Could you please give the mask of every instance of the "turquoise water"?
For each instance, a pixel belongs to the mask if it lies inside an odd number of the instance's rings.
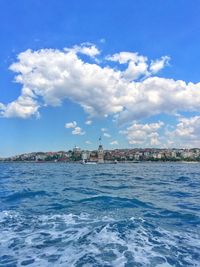
[[[0,169],[0,267],[17,266],[83,266],[87,267],[94,266],[127,266],[200,266],[200,164],[172,163],[151,163],[104,165],[58,164],[10,163],[12,164],[2,163]]]

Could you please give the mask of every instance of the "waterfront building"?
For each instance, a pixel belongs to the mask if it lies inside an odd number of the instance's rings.
[[[43,154],[37,154],[35,157],[35,161],[43,161],[47,158],[46,157],[45,153],[41,153]]]
[[[139,154],[135,154],[134,159],[136,160],[140,160],[140,155]]]
[[[160,153],[157,154],[157,159],[160,159],[164,156]]]
[[[178,157],[177,156],[177,155],[176,151],[172,151],[171,153],[171,157],[174,158]]]
[[[96,151],[91,151],[89,157],[89,161],[93,162],[97,162],[98,160],[98,152]]]
[[[82,160],[85,161],[89,160],[90,156],[90,153],[87,151],[82,151]]]
[[[194,156],[192,151],[186,150],[182,153],[182,157],[185,159],[188,158],[192,158]]]

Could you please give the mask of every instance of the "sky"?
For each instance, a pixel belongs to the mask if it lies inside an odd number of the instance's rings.
[[[99,1],[87,0],[61,0],[57,1],[53,0],[0,0],[0,15],[1,19],[0,30],[1,41],[0,46],[0,157],[8,156],[33,151],[55,151],[72,149],[75,145],[85,149],[96,149],[101,135],[103,146],[107,149],[141,147],[158,147],[162,148],[181,147],[187,148],[200,146],[200,29],[200,2],[196,0],[191,1],[187,0],[122,0],[103,0]]]

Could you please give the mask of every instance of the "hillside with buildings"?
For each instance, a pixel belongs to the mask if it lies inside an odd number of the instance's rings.
[[[94,162],[98,163],[121,162],[128,162],[151,161],[200,161],[200,148],[186,149],[168,149],[146,148],[120,149],[108,150],[104,150],[102,145],[100,144],[98,149],[90,151],[88,150],[82,150],[78,147],[75,147],[71,150],[66,151],[50,152],[37,152],[27,153],[6,158],[1,158],[0,160],[5,162],[9,161],[14,162]]]

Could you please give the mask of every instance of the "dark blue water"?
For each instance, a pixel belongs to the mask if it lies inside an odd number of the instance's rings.
[[[87,267],[94,266],[117,266],[200,266],[200,164],[168,163],[161,164],[157,163],[104,165],[54,164],[40,164],[16,163],[8,164],[0,164],[0,266],[83,266]]]

